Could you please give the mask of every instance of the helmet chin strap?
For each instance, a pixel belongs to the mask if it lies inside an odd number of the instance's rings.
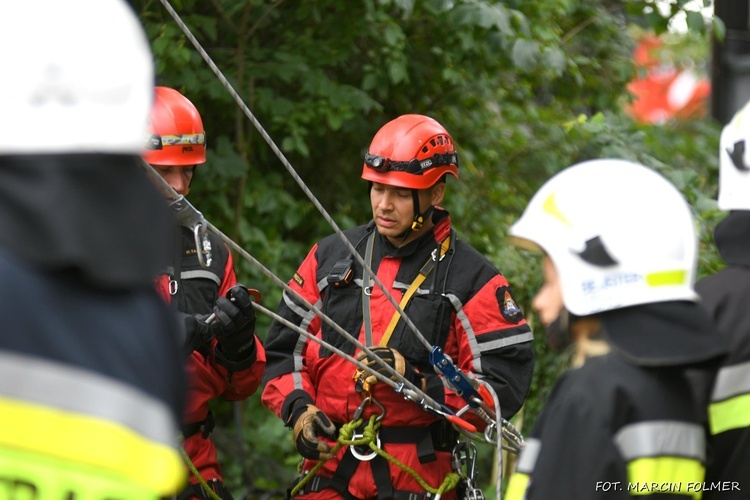
[[[417,232],[421,230],[425,221],[430,216],[434,209],[434,205],[430,205],[423,213],[418,212],[420,205],[418,191],[417,189],[412,189],[414,208],[414,212],[415,214],[411,226],[408,228],[400,235],[401,239],[400,246],[412,232]]]

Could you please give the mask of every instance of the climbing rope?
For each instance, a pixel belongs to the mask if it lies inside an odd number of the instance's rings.
[[[192,473],[198,480],[200,484],[203,489],[208,495],[212,500],[222,500],[211,488],[207,483],[193,463],[182,446],[180,446],[180,452],[184,460],[188,466]]]

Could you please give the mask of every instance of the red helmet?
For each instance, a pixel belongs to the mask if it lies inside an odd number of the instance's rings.
[[[143,157],[149,164],[160,165],[192,166],[206,162],[205,134],[200,114],[191,101],[174,89],[165,87],[155,87],[155,100],[150,115],[148,127],[149,135]]]
[[[431,187],[446,174],[451,174],[458,179],[458,159],[452,139],[444,127],[437,121],[427,116],[407,113],[385,124],[375,135],[365,156],[362,178],[370,181],[392,186],[416,189],[425,189]]]

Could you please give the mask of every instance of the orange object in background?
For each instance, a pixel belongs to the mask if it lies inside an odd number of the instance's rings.
[[[675,119],[699,118],[706,115],[711,88],[709,80],[700,76],[690,68],[677,68],[671,65],[662,63],[655,51],[664,49],[662,41],[654,35],[648,35],[640,41],[634,53],[635,65],[647,72],[645,77],[633,80],[626,87],[633,96],[633,102],[626,106],[626,111],[635,119],[642,123],[659,124]]]

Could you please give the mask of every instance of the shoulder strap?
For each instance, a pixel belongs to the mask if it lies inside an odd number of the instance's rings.
[[[372,330],[370,310],[370,304],[371,286],[370,279],[371,279],[369,271],[363,268],[362,289],[363,321],[365,337],[365,345],[370,346],[372,342]],[[370,269],[372,268],[372,259],[375,236],[375,230],[372,230],[368,238],[364,259]]]
[[[399,305],[402,311],[405,309],[412,296],[433,270],[437,262],[441,260],[450,248],[451,236],[449,235],[441,242],[439,256],[437,247],[432,253],[420,270],[419,273],[403,295]],[[381,347],[387,345],[400,318],[400,312],[396,310],[380,342]]]

